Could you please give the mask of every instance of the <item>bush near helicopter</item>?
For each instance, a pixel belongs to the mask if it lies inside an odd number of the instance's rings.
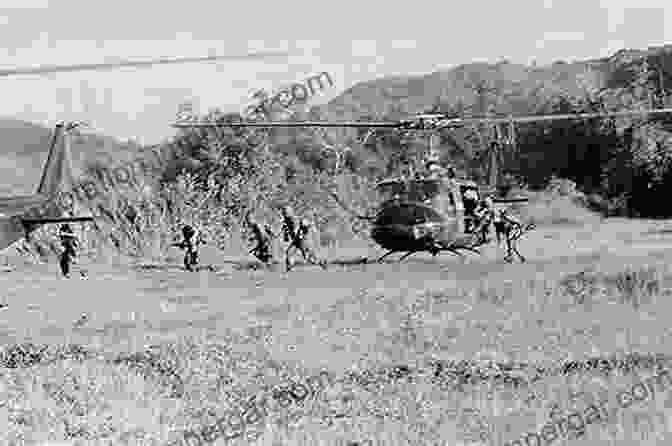
[[[503,146],[496,142],[487,151],[490,167],[490,185],[479,185],[473,181],[447,177],[442,175],[420,174],[384,179],[376,184],[384,199],[373,216],[356,215],[335,193],[330,193],[337,203],[356,218],[371,222],[371,238],[380,246],[388,251],[378,259],[378,263],[393,253],[406,253],[398,260],[400,261],[415,253],[428,252],[434,256],[444,251],[463,256],[460,250],[481,254],[478,248],[489,242],[476,231],[470,230],[470,219],[475,218],[465,211],[464,201],[467,190],[475,191],[477,202],[486,194],[492,195],[497,188],[499,149]],[[176,122],[171,125],[176,128],[211,127],[257,127],[261,128],[282,127],[288,128],[299,127],[326,128],[344,127],[371,128],[364,141],[379,128],[388,128],[406,132],[418,131],[435,132],[441,129],[459,128],[471,124],[509,125],[511,130],[515,131],[514,124],[532,123],[545,121],[621,117],[672,113],[672,108],[651,110],[544,115],[494,118],[459,118],[441,113],[421,114],[398,121],[365,122],[353,121],[332,122],[322,121],[273,121],[259,122],[223,120]],[[509,229],[506,234],[507,248],[506,261],[512,261],[514,252],[524,263],[524,259],[515,244],[533,225],[520,225]],[[526,202],[526,198],[509,198],[499,197],[492,200],[496,207],[504,211],[513,203]],[[430,143],[429,152],[433,153]]]
[[[24,196],[10,196],[0,197],[0,251],[8,248],[23,237],[27,238],[41,225],[72,222],[91,222],[95,220],[91,217],[63,216],[74,213],[70,208],[73,202],[65,206],[58,197],[66,190],[72,187],[74,181],[69,142],[69,134],[84,123],[62,123],[56,125],[52,141],[37,190],[35,194]],[[123,61],[108,63],[65,65],[48,65],[0,70],[0,77],[6,77],[82,71],[101,71],[129,67],[139,68],[160,65],[205,62],[214,62],[222,60],[249,59],[263,59],[287,55],[286,53],[272,52],[265,52],[239,55],[196,57],[167,58],[139,61]]]

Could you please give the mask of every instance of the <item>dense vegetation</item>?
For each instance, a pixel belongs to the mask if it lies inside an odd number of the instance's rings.
[[[515,134],[517,152],[505,151],[503,159],[504,170],[534,189],[544,188],[552,177],[566,178],[576,183],[578,189],[587,195],[589,204],[607,214],[648,217],[667,217],[671,213],[657,204],[672,179],[670,168],[672,141],[669,134],[671,117],[649,117],[611,119],[571,120],[518,125]],[[262,192],[248,199],[237,196],[237,205],[244,207],[259,206],[258,197],[274,197],[267,202],[286,201],[304,202],[301,207],[314,208],[306,197],[290,197],[285,193],[301,184],[327,186],[346,173],[370,181],[397,173],[428,142],[422,135],[401,135],[393,131],[379,132],[362,144],[366,129],[348,129],[318,133],[309,129],[272,130],[266,137],[258,130],[222,131],[217,135],[189,131],[177,138],[187,159],[197,160],[190,173],[203,177],[213,174],[220,187],[230,187],[235,178],[246,178],[254,171],[231,162],[244,151],[247,163],[260,165],[260,173],[268,172],[265,166],[271,159],[285,172],[276,177],[282,184],[264,184]],[[599,112],[664,106],[669,89],[664,87],[664,75],[651,67],[662,66],[662,56],[650,55],[621,64],[606,81],[608,88],[596,89],[585,83],[581,95],[543,84],[531,92],[519,85],[517,89],[499,85],[485,76],[469,82],[475,94],[468,100],[449,101],[440,97],[435,98],[432,110],[463,116],[504,115],[511,112],[512,107],[536,114]],[[487,172],[484,149],[493,137],[492,128],[470,128],[443,131],[440,135],[440,148],[444,159],[453,163],[463,174],[484,180]],[[381,114],[359,114],[358,119],[394,120],[408,115],[412,110],[400,103]],[[309,115],[298,114],[295,119],[331,119],[329,108],[314,108]],[[339,164],[336,150],[343,154]],[[263,182],[271,178],[262,174]],[[272,189],[276,195],[265,192]]]
[[[305,128],[262,130],[221,128],[184,130],[161,148],[168,165],[152,195],[134,192],[99,203],[91,210],[104,221],[97,228],[118,247],[133,253],[164,252],[178,226],[188,221],[204,227],[213,240],[223,243],[250,212],[272,224],[277,222],[277,208],[288,203],[318,223],[322,245],[356,236],[364,228],[333,200],[327,191],[336,191],[357,213],[368,214],[377,200],[371,184],[383,177],[397,174],[426,147],[427,138],[420,134],[404,134],[386,129],[366,138],[368,129],[331,129],[324,131]],[[668,48],[638,52],[619,52],[592,73],[585,68],[596,61],[579,64],[555,64],[543,70],[506,63],[465,65],[446,72],[406,80],[407,97],[391,96],[389,81],[384,79],[356,86],[326,106],[296,112],[291,118],[281,111],[273,111],[272,119],[321,120],[395,120],[428,110],[463,116],[575,113],[658,107],[666,105],[672,82],[672,58]],[[496,137],[505,143],[501,163],[508,179],[525,185],[528,191],[545,189],[559,177],[574,184],[585,205],[604,214],[637,217],[670,217],[672,210],[659,204],[672,181],[671,130],[672,116],[556,121],[516,125],[515,141],[505,127],[497,137],[493,129],[481,125],[439,132],[438,147],[444,161],[452,163],[460,174],[484,181],[488,175],[487,148]],[[221,121],[242,119],[239,115],[213,110],[204,118]],[[372,88],[380,88],[384,95],[369,93]]]

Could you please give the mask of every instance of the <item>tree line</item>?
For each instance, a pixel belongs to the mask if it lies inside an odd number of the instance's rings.
[[[174,143],[181,148],[182,158],[166,171],[167,180],[174,180],[179,172],[187,171],[206,184],[208,178],[216,184],[233,213],[246,212],[265,203],[292,202],[305,209],[327,206],[318,189],[331,187],[338,177],[349,175],[371,182],[397,173],[426,147],[427,138],[420,134],[403,134],[390,130],[377,131],[375,136],[363,141],[367,129],[332,129],[324,131],[303,128],[262,130],[221,128],[217,130],[184,130]],[[516,152],[504,151],[503,171],[525,183],[531,189],[542,189],[554,177],[571,179],[589,198],[589,205],[605,214],[635,217],[668,217],[672,213],[659,204],[672,182],[672,139],[669,131],[672,127],[672,117],[656,117],[554,121],[520,125],[516,129]],[[645,59],[619,71],[622,82],[599,91],[586,88],[582,97],[573,96],[552,86],[542,86],[526,92],[504,91],[498,86],[476,81],[473,85],[474,98],[470,103],[463,101],[447,103],[438,98],[432,110],[462,116],[490,114],[496,115],[508,98],[526,96],[529,110],[535,114],[576,113],[623,110],[661,106],[668,92],[661,86],[663,80]],[[479,125],[463,129],[440,131],[441,155],[462,173],[478,180],[485,180],[487,171],[483,156],[491,130]],[[399,118],[403,110],[394,107],[383,115],[361,114],[360,120],[391,120]],[[303,116],[299,112],[294,119],[325,120],[326,113],[317,107]],[[238,114],[222,115],[218,119],[240,119]],[[324,147],[336,147],[340,157]]]

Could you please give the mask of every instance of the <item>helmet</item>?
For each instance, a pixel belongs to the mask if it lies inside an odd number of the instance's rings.
[[[194,235],[195,233],[195,231],[193,227],[189,225],[184,225],[182,228],[182,234],[186,237],[190,237]]]

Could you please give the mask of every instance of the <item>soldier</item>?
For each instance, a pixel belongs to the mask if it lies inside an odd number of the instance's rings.
[[[317,264],[326,270],[326,261],[318,259],[307,239],[309,233],[313,225],[305,218],[298,221],[291,207],[286,206],[282,208],[283,223],[282,230],[284,241],[289,243],[285,253],[285,260],[287,271],[290,271],[293,265],[292,253],[296,248],[300,251],[304,259],[310,263]]]
[[[472,232],[474,226],[473,221],[475,216],[474,213],[476,208],[478,204],[478,194],[476,190],[472,187],[468,187],[465,191],[463,195],[463,200],[465,220],[466,224],[464,229],[468,232]]]
[[[252,254],[265,264],[269,264],[272,260],[273,256],[271,250],[271,241],[275,236],[269,224],[265,224],[262,230],[262,226],[251,217],[248,217],[247,225],[251,231],[251,235],[249,241],[256,244],[255,245],[250,252]]]
[[[490,232],[490,227],[495,217],[494,204],[491,197],[488,197],[483,200],[482,199],[474,212],[474,214],[476,221],[476,231],[480,232],[482,242],[486,243],[490,242],[488,236]]]
[[[517,218],[505,209],[504,209],[499,212],[499,227],[498,231],[505,236],[507,247],[507,254],[505,258],[506,261],[512,261],[514,252],[524,262],[525,260],[516,247],[517,240],[523,235],[524,231],[531,229],[535,226],[529,225],[524,228],[522,222]]]
[[[58,234],[63,250],[60,256],[60,267],[64,277],[69,278],[70,276],[70,267],[73,260],[76,256],[76,249],[78,246],[78,240],[69,224],[66,223],[60,226]]]
[[[502,211],[497,211],[499,212],[494,212],[493,219],[493,224],[495,231],[497,240],[497,244],[500,245],[502,236],[505,235],[505,230],[504,223],[502,219]]]
[[[183,238],[182,241],[172,245],[185,250],[184,264],[187,271],[193,271],[195,266],[198,264],[198,245],[203,243],[200,233],[195,228],[190,225],[184,225],[181,230]]]

